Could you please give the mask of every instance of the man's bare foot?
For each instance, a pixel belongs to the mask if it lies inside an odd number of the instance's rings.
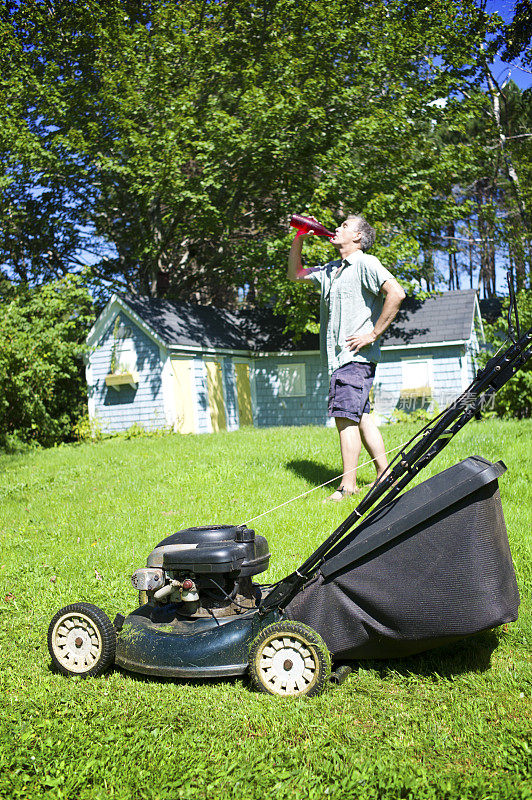
[[[345,487],[341,486],[332,494],[322,502],[340,502],[345,499],[360,492],[360,489],[356,487],[351,490],[346,489]]]

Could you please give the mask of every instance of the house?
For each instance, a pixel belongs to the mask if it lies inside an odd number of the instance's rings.
[[[408,412],[421,408],[433,410],[437,408],[443,409],[467,388],[475,375],[477,355],[484,341],[484,333],[477,292],[473,290],[456,290],[422,300],[411,297],[406,298],[396,318],[386,333],[381,350],[381,361],[377,368],[374,385],[374,412],[378,422],[389,421],[396,410]]]
[[[148,430],[167,428],[184,433],[200,433],[234,429],[247,425],[326,424],[327,371],[322,366],[318,350],[318,336],[309,335],[295,346],[291,337],[283,333],[284,324],[269,312],[238,312],[165,300],[114,295],[96,321],[88,336],[90,350],[86,364],[89,399],[89,417],[98,421],[103,432],[121,432],[136,423]]]
[[[247,425],[262,426],[306,424],[321,425],[327,424],[326,405],[329,378],[320,358],[317,335],[309,334],[296,343],[283,330],[284,322],[266,311],[227,310],[150,298],[113,295],[88,334],[89,353],[86,362],[90,417],[107,433],[125,431],[135,423],[148,430],[165,428],[184,433],[200,433],[234,429]],[[397,407],[406,410],[445,404],[465,388],[474,374],[474,362],[483,334],[477,297],[475,291],[455,291],[421,302],[408,297],[382,345],[382,361],[377,370],[374,391],[376,420],[388,421]]]

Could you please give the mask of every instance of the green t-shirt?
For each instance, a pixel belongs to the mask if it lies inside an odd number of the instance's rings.
[[[379,340],[363,348],[356,354],[349,350],[346,344],[347,336],[371,332],[381,314],[384,302],[381,285],[394,277],[376,257],[358,250],[343,261],[336,260],[310,271],[306,278],[321,287],[320,320],[320,345],[322,357],[327,360],[329,373],[352,361],[379,363],[380,358],[380,347]]]

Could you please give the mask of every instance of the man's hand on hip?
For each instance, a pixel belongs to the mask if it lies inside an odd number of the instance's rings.
[[[347,337],[346,341],[348,349],[356,353],[362,348],[375,342],[377,338],[376,334],[372,330],[372,332],[365,334],[358,335],[358,334]]]

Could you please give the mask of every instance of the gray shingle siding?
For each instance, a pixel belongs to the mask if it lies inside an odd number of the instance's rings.
[[[255,425],[260,426],[305,425],[325,425],[327,417],[328,374],[322,365],[320,357],[316,355],[304,355],[287,358],[271,356],[255,360],[251,371],[254,384],[255,406]],[[278,365],[288,364],[305,363],[305,396],[279,397]]]
[[[105,385],[105,377],[111,372],[111,359],[114,342],[113,333],[116,317],[114,317],[100,338],[94,350],[89,356],[92,375],[92,384],[89,388],[89,397],[95,402],[95,415],[104,433],[114,433],[126,430],[136,423],[148,430],[165,427],[166,423],[162,391],[160,350],[158,346],[125,316],[119,313],[119,319],[131,329],[131,336],[135,345],[139,382],[136,388],[122,384],[118,390]]]
[[[194,359],[193,370],[194,379],[193,382],[195,388],[194,395],[195,410],[197,423],[197,433],[203,433],[209,432],[211,428],[210,423],[210,409],[209,405],[206,368],[203,359],[198,357]]]
[[[419,348],[397,349],[390,351],[383,351],[381,363],[377,367],[374,392],[375,396],[375,411],[381,419],[389,419],[400,401],[403,378],[403,360],[424,359],[430,360],[432,365],[432,375],[431,384],[433,401],[442,409],[455,399],[464,389],[467,375],[472,374],[471,357],[462,344],[431,348]]]
[[[224,401],[226,413],[227,430],[236,430],[239,426],[239,421],[236,380],[233,361],[229,357],[222,360],[222,373],[223,383]]]
[[[468,356],[468,362],[467,383],[469,384],[474,378],[478,365],[478,356],[480,349],[479,333],[476,324],[473,329],[470,341],[466,344],[466,349]]]
[[[400,361],[392,360],[394,357],[391,353],[381,352],[381,361],[377,366],[374,384],[374,401],[372,410],[377,414],[379,418],[386,419],[390,417],[393,411],[399,402],[402,383],[402,366]]]
[[[454,400],[462,391],[462,358],[465,358],[464,348],[457,346],[452,346],[438,349],[437,357],[433,358],[433,398],[441,409]]]

